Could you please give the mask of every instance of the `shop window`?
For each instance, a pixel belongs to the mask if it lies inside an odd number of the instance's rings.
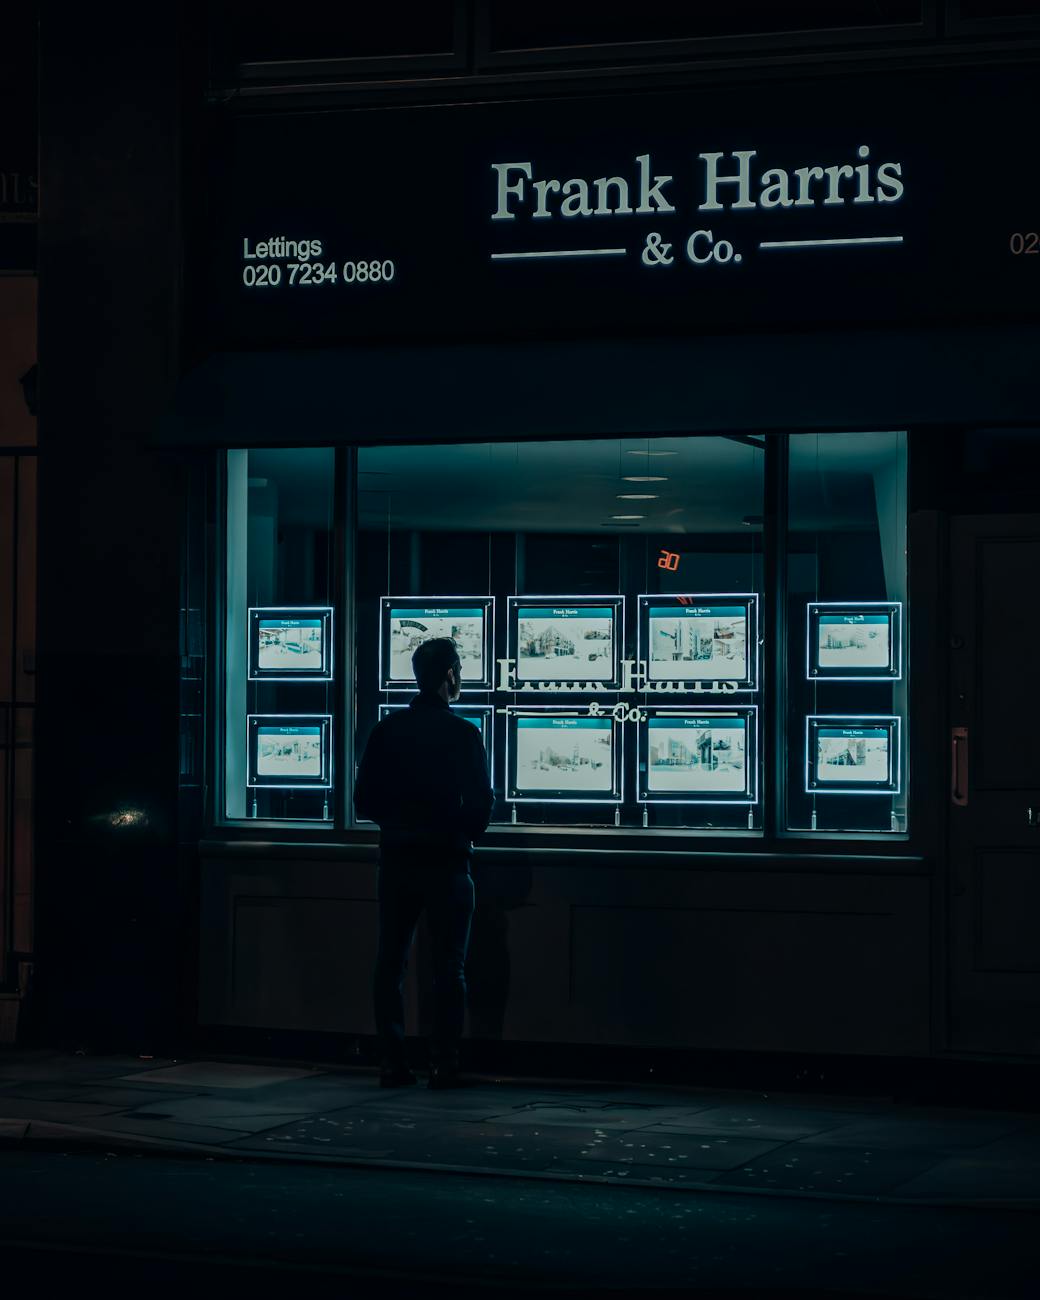
[[[406,705],[414,689],[409,659],[416,644],[432,635],[454,635],[462,653],[464,694],[457,708],[484,732],[497,797],[495,822],[531,826],[610,826],[755,831],[761,826],[762,790],[758,737],[764,690],[761,666],[762,544],[764,440],[742,436],[361,449],[358,456],[358,526],[356,580],[356,753],[382,712]]]
[[[228,821],[350,827],[352,774],[375,722],[414,695],[411,653],[428,636],[453,636],[464,664],[460,713],[482,731],[496,793],[494,824],[532,829],[593,828],[667,834],[901,834],[907,832],[907,762],[906,434],[745,435],[370,447],[351,453],[350,490],[336,495],[337,459],[333,449],[262,449],[227,453],[224,816]],[[778,514],[766,505],[767,464],[782,492]],[[782,575],[783,600],[766,583],[767,572]]]
[[[907,769],[906,434],[897,432],[794,435],[788,441],[786,732],[787,823],[790,830],[901,832],[907,830]]]
[[[227,542],[225,674],[225,810],[227,818],[333,822],[336,781],[335,747],[339,733],[338,695],[343,686],[335,655],[335,602],[333,598],[333,524],[335,453],[330,449],[231,450],[227,457]]]

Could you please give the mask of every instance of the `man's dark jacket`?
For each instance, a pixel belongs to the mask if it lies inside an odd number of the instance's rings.
[[[385,863],[456,863],[469,858],[473,840],[487,829],[494,800],[483,743],[478,728],[453,712],[439,695],[422,692],[412,699],[408,708],[393,712],[376,724],[370,736],[359,768],[354,793],[356,814],[380,825],[381,860]]]

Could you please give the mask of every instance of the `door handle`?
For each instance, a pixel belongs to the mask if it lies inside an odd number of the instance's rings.
[[[951,733],[951,801],[958,806],[968,806],[968,729],[964,727],[953,727]]]

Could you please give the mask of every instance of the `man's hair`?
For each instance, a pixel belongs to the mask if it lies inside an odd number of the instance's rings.
[[[456,643],[453,638],[433,638],[421,643],[412,655],[412,668],[420,691],[436,692],[445,680],[449,670],[460,667],[459,655]]]

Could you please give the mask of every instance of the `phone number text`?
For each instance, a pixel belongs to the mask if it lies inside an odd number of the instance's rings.
[[[347,285],[371,283],[390,283],[395,278],[396,268],[392,259],[349,260],[340,264],[333,262],[287,262],[284,266],[278,262],[247,265],[242,268],[242,282],[246,288],[276,288],[282,286],[317,286],[342,282]]]

